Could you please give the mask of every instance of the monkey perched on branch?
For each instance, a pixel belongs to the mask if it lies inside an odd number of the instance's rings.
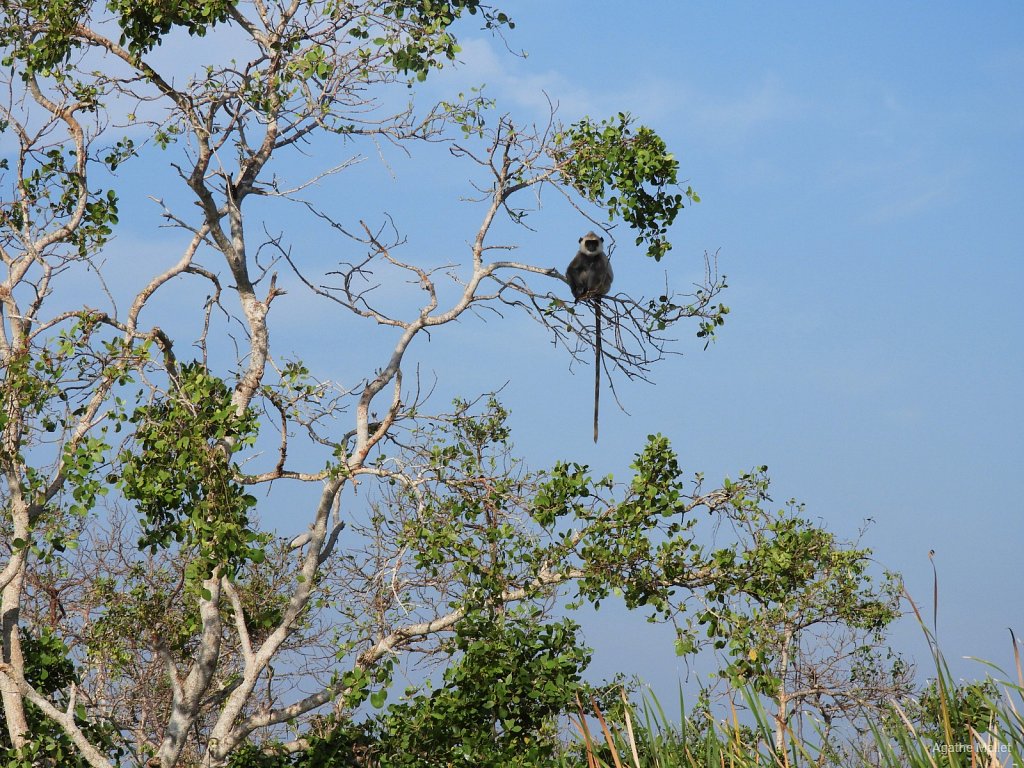
[[[566,276],[575,301],[592,300],[595,313],[595,383],[594,406],[594,442],[598,440],[600,376],[601,366],[601,311],[600,300],[610,289],[613,279],[613,273],[610,262],[604,248],[604,239],[591,231],[580,238],[578,251],[567,268]]]

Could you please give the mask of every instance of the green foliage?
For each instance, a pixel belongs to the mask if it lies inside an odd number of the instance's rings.
[[[152,404],[137,408],[128,420],[135,425],[135,450],[122,453],[120,484],[126,497],[136,502],[143,517],[143,536],[138,545],[155,551],[175,544],[196,550],[187,575],[194,579],[206,578],[219,566],[226,575],[234,575],[247,561],[263,561],[262,537],[250,528],[248,513],[256,499],[234,480],[236,469],[230,459],[231,451],[252,445],[257,435],[257,419],[251,411],[240,412],[232,401],[232,392],[222,380],[209,374],[201,364],[194,363],[182,366],[171,393]]]
[[[72,33],[76,25],[85,18],[92,4],[89,0],[22,0],[18,2],[6,2],[0,5],[0,45],[8,50],[1,63],[8,67],[18,62],[23,66],[25,75],[31,72],[46,72],[65,63],[76,46],[76,41]]]
[[[166,34],[176,27],[185,29],[192,36],[204,36],[210,27],[227,19],[230,11],[237,4],[236,0],[147,0],[108,0],[106,7],[117,15],[122,31],[120,43],[134,53],[143,53],[158,45]]]
[[[621,217],[636,233],[636,245],[647,242],[647,255],[658,261],[671,249],[666,232],[683,206],[684,197],[696,203],[700,199],[689,186],[684,192],[678,192],[678,162],[658,135],[646,126],[633,127],[633,117],[620,112],[616,117],[596,123],[588,118],[575,123],[564,132],[555,136],[556,146],[555,155],[562,163],[562,175],[569,184],[588,200],[607,209],[609,222]]]
[[[592,504],[611,484],[593,481],[581,465],[560,463],[541,481],[531,513],[537,522],[556,533],[557,545],[540,559],[578,570],[577,598],[597,606],[612,593],[620,595],[628,608],[646,608],[653,618],[674,618],[679,629],[676,652],[687,656],[708,645],[725,652],[724,675],[738,685],[748,684],[761,693],[772,694],[779,684],[777,664],[784,653],[793,653],[800,632],[815,627],[864,632],[868,646],[880,640],[882,630],[899,615],[898,578],[887,573],[878,585],[869,571],[870,550],[852,547],[798,515],[799,507],[774,512],[763,507],[770,500],[765,466],[723,484],[723,492],[712,500],[718,514],[726,516],[740,535],[719,547],[697,537],[693,495],[684,487],[676,456],[665,437],[652,435],[632,466],[635,473],[626,496],[619,502]],[[851,674],[873,675],[879,671],[874,659],[858,659]],[[687,613],[686,602],[697,602],[702,609]]]
[[[76,25],[86,22],[94,4],[88,0],[19,0],[4,4],[0,21],[0,44],[9,50],[3,61],[6,67],[18,61],[24,68],[23,73],[52,74],[62,69],[82,40],[75,33]],[[109,0],[105,7],[116,16],[121,29],[119,43],[137,56],[159,45],[163,37],[174,28],[183,28],[191,35],[203,36],[214,24],[224,21],[238,0]]]
[[[915,697],[892,702],[887,717],[871,725],[877,746],[878,764],[887,768],[903,765],[954,768],[981,765],[997,767],[1024,765],[1024,677],[1015,635],[1011,632],[1016,663],[1016,682],[1007,681],[1002,672],[993,666],[983,678],[971,681],[955,680],[932,632],[926,627],[916,606],[910,602],[922,631],[927,639],[935,674]],[[992,677],[993,670],[1003,677]]]
[[[485,114],[496,106],[496,101],[483,95],[483,85],[479,88],[471,88],[469,94],[459,93],[455,101],[443,101],[438,105],[446,119],[459,128],[465,137],[475,136],[479,138],[483,137],[486,123]]]
[[[568,709],[580,684],[580,675],[589,662],[589,653],[577,644],[577,626],[570,620],[542,624],[540,616],[530,613],[478,611],[459,624],[453,647],[462,657],[445,671],[443,685],[429,695],[417,694],[407,702],[391,707],[376,726],[379,765],[399,768],[427,768],[438,765],[536,765],[553,753],[554,742],[543,735],[554,717]]]
[[[148,663],[153,648],[158,647],[177,663],[185,663],[196,652],[201,625],[198,607],[202,584],[190,581],[182,584],[183,564],[171,557],[157,558],[147,566],[137,562],[120,574],[99,576],[91,583],[87,603],[96,606],[96,613],[86,628],[84,638],[89,660],[101,666],[111,681],[119,681],[140,674],[148,676],[154,674]],[[249,563],[235,578],[235,587],[244,610],[245,625],[254,644],[262,642],[279,620],[287,600],[281,593],[273,571],[281,563],[268,561],[260,564]],[[146,684],[154,690],[170,694],[168,681],[163,676],[157,676]],[[221,605],[224,621],[233,620],[231,606]],[[235,670],[227,663],[220,671],[227,678]],[[302,635],[301,625],[293,636],[297,641]]]
[[[726,317],[731,311],[729,307],[721,303],[712,306],[709,293],[705,288],[699,288],[694,295],[694,301],[685,307],[677,304],[667,295],[662,295],[655,299],[649,300],[647,307],[648,324],[647,331],[652,334],[666,330],[680,316],[699,316],[700,320],[696,336],[705,340],[705,350],[716,338],[717,330],[724,325]],[[720,284],[715,288],[722,290],[727,288],[726,276],[722,275]]]
[[[938,677],[930,684],[918,703],[930,709],[931,727],[921,720],[910,721],[895,701],[892,708],[902,712],[882,722],[870,720],[867,743],[853,738],[840,745],[830,744],[812,729],[785,730],[785,755],[774,749],[773,729],[774,719],[755,690],[746,685],[732,691],[729,699],[734,703],[725,719],[717,720],[705,702],[688,711],[680,694],[678,723],[669,719],[654,695],[648,691],[639,703],[611,711],[602,706],[592,709],[602,727],[596,734],[584,724],[580,739],[569,747],[572,754],[589,755],[598,762],[586,764],[598,768],[638,765],[642,768],[705,768],[709,766],[732,766],[736,768],[820,768],[826,766],[857,768],[1014,768],[1024,764],[1024,719],[1020,713],[1024,700],[1024,676],[1018,684],[989,678],[959,686],[952,682],[940,656],[936,656]],[[954,733],[945,732],[943,712],[958,714],[961,727]],[[737,713],[737,700],[744,710]]]
[[[424,518],[410,519],[403,543],[417,553],[417,565],[432,574],[451,573],[462,586],[463,600],[483,600],[512,584],[529,583],[534,573],[522,566],[574,573],[575,600],[598,606],[614,593],[630,608],[645,608],[651,619],[672,619],[679,628],[678,653],[692,654],[709,645],[725,653],[724,676],[770,696],[779,684],[779,658],[795,649],[781,642],[795,643],[807,628],[831,628],[864,633],[865,647],[874,647],[885,627],[899,615],[898,579],[887,573],[878,584],[869,570],[870,550],[853,547],[800,516],[796,504],[777,512],[767,508],[769,484],[766,466],[724,482],[722,490],[707,498],[688,489],[675,453],[665,436],[652,435],[632,465],[634,475],[621,499],[610,498],[615,489],[611,478],[594,479],[586,466],[562,462],[527,482],[497,464],[494,448],[507,442],[506,414],[493,400],[481,416],[472,418],[463,409],[452,422],[450,435],[432,438],[431,458],[437,489],[421,498]],[[715,543],[698,534],[699,506],[738,531],[734,540]],[[520,504],[549,537],[538,541],[511,524]],[[853,656],[851,674],[867,678],[881,674],[877,658]]]
[[[77,150],[60,147],[53,147],[30,157],[36,162],[26,170],[20,184],[20,200],[0,204],[0,228],[20,232],[29,224],[41,221],[49,223],[67,223],[72,219],[84,191],[84,181],[77,171]],[[77,257],[84,258],[101,250],[109,240],[118,221],[118,197],[113,190],[88,192],[81,222],[63,241]],[[133,145],[127,141],[119,144],[106,155],[105,160],[108,167],[114,168],[135,151]]]
[[[231,768],[321,768],[356,764],[370,756],[378,768],[432,768],[439,765],[554,766],[558,744],[554,719],[572,709],[577,691],[586,691],[579,677],[590,661],[589,651],[578,644],[578,626],[569,619],[546,623],[535,610],[502,611],[485,608],[471,613],[457,628],[450,649],[459,659],[445,670],[440,687],[427,694],[409,688],[406,699],[359,724],[346,720],[321,722],[322,735],[312,737],[305,752],[292,756],[274,754],[272,749],[243,749],[232,755]]]
[[[961,744],[970,744],[974,739],[972,732],[979,734],[989,733],[998,721],[998,701],[1000,694],[995,681],[989,679],[958,684],[941,678],[930,681],[921,693],[911,709],[915,719],[919,724],[918,731],[921,736],[940,743]]]
[[[514,28],[514,23],[505,13],[492,9],[476,0],[386,0],[378,11],[386,17],[398,21],[401,31],[397,34],[373,38],[373,44],[389,49],[388,62],[399,72],[415,74],[418,80],[423,81],[431,69],[441,69],[446,61],[452,61],[460,50],[455,37],[448,30],[466,11],[471,15],[480,14],[487,29],[502,27]],[[372,34],[379,33],[378,21],[367,14],[360,23],[350,28],[350,34],[358,39],[369,39]]]
[[[411,548],[418,568],[434,576],[449,572],[471,601],[498,594],[529,569],[526,561],[531,547],[511,520],[514,503],[524,494],[525,479],[501,464],[508,451],[510,433],[506,423],[507,413],[493,397],[481,416],[473,416],[468,403],[457,401],[455,414],[450,423],[430,434],[426,474],[431,480],[430,491],[425,495],[420,516],[407,520],[401,535],[401,543]]]
[[[189,600],[182,600],[176,574],[166,569],[143,569],[141,565],[136,565],[119,578],[99,577],[92,585],[90,601],[103,609],[87,630],[90,657],[103,660],[110,674],[116,677],[130,669],[141,649],[151,647],[157,639],[164,647],[177,654],[186,654],[194,645],[194,635],[200,623],[196,607],[196,587],[186,589]]]
[[[3,710],[0,708],[0,757],[7,768],[32,768],[43,765],[55,765],[64,768],[86,768],[88,764],[66,734],[30,702],[26,702],[26,715],[32,737],[22,750],[16,750],[11,747]],[[69,655],[69,649],[59,637],[43,627],[36,635],[21,631],[21,646],[25,661],[24,676],[41,695],[51,698],[66,699],[66,691],[80,680]],[[111,724],[86,720],[85,708],[80,703],[75,709],[76,722],[93,744],[115,761],[125,753],[117,745],[117,733]]]
[[[129,382],[133,367],[146,357],[146,344],[134,350],[117,339],[109,340],[97,333],[98,323],[89,312],[83,312],[55,338],[48,340],[41,345],[9,356],[0,379],[0,428],[5,430],[16,424],[20,432],[17,441],[5,441],[0,450],[0,461],[19,466],[24,460],[22,453],[7,453],[8,446],[18,446],[21,450],[47,442],[59,442],[58,436],[68,430],[82,414],[82,405],[72,397],[83,381]],[[107,488],[99,469],[105,461],[109,446],[103,434],[86,435],[77,441],[63,443],[61,454],[61,471],[66,481],[66,512],[81,519],[92,508],[98,497],[107,493]],[[31,494],[39,493],[47,481],[46,475],[30,466],[24,466],[23,490]],[[50,542],[57,549],[64,549],[57,532]],[[46,509],[56,513],[56,500],[51,500]]]
[[[702,626],[709,637],[716,637],[715,646],[726,650],[729,660],[724,672],[736,685],[749,684],[760,693],[773,695],[779,683],[777,663],[783,655],[795,656],[801,631],[830,627],[864,632],[880,642],[882,631],[899,616],[899,579],[886,573],[878,586],[869,572],[871,550],[851,548],[837,540],[834,535],[799,517],[785,515],[765,522],[757,531],[752,545],[739,554],[728,548],[715,554],[723,568],[722,577],[712,590],[710,605],[690,627]],[[874,662],[866,658],[859,661],[866,675],[876,668]]]
[[[673,582],[686,578],[690,542],[688,534],[697,521],[685,517],[685,493],[676,456],[665,436],[653,435],[631,466],[635,473],[627,496],[621,502],[594,507],[584,503],[612,487],[611,478],[594,481],[586,475],[586,467],[561,463],[556,465],[539,490],[532,513],[538,521],[549,525],[553,517],[571,516],[587,523],[586,536],[578,550],[586,574],[576,581],[577,595],[597,606],[613,592],[621,595],[629,608],[647,606],[656,612],[669,613],[672,609],[669,604]],[[568,548],[573,534],[561,533],[561,543]]]
[[[279,750],[247,744],[232,752],[228,761],[228,768],[345,768],[362,765],[380,765],[370,761],[370,756],[376,755],[377,747],[370,732],[372,724],[357,724],[347,720],[336,721],[332,718],[323,717],[318,720],[312,734],[308,738],[308,747],[300,753],[286,754]]]

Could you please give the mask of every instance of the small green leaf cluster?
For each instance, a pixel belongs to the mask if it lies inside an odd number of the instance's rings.
[[[325,386],[311,376],[308,367],[300,361],[286,361],[281,365],[278,383],[263,385],[262,392],[289,418],[302,422],[309,418],[305,409],[319,406],[323,398]]]
[[[77,173],[77,150],[54,147],[38,154],[37,164],[25,173],[20,183],[20,200],[0,206],[0,227],[20,233],[30,222],[41,221],[52,223],[66,222],[72,219],[83,193],[84,180]],[[107,243],[118,220],[118,198],[113,189],[89,192],[81,223],[62,240],[73,248],[78,257],[83,258],[98,251]],[[115,167],[133,150],[122,143],[109,153],[106,162]]]
[[[21,473],[21,491],[38,507],[30,537],[17,537],[10,542],[15,549],[28,548],[41,563],[51,563],[58,553],[76,548],[80,524],[110,488],[103,467],[109,460],[108,425],[70,440],[68,435],[86,414],[88,401],[97,387],[130,383],[133,370],[148,358],[148,343],[134,345],[116,336],[112,340],[97,331],[102,327],[92,312],[82,312],[55,337],[10,356],[0,374],[0,429],[8,434],[0,447],[0,461],[12,472]],[[57,494],[49,493],[55,474],[61,479]],[[41,457],[51,455],[54,464],[48,466]],[[51,454],[46,454],[49,446],[56,446]],[[111,413],[118,409],[115,398]]]
[[[236,590],[244,607],[244,621],[251,640],[254,645],[263,642],[271,631],[279,625],[288,601],[287,596],[281,592],[275,577],[280,566],[278,561],[265,560],[264,562],[251,562],[243,574],[236,578]]]
[[[716,338],[716,333],[718,328],[724,325],[726,315],[730,313],[730,308],[723,304],[719,304],[711,308],[710,315],[701,319],[696,337],[706,339],[705,350],[708,344]],[[726,287],[723,281],[723,288]]]
[[[667,294],[648,301],[646,316],[648,319],[646,331],[652,335],[664,331],[682,317],[699,317],[697,338],[706,339],[705,348],[716,339],[717,330],[724,325],[726,317],[730,312],[730,307],[720,303],[716,305],[711,303],[711,294],[702,287],[693,295],[694,301],[684,305],[678,304]],[[713,289],[716,294],[729,287],[723,274]]]
[[[118,141],[107,150],[106,154],[102,157],[102,161],[107,168],[112,172],[116,171],[120,165],[130,158],[136,156],[137,152],[134,141],[129,138],[125,138]]]
[[[94,506],[98,497],[108,494],[108,487],[98,471],[99,467],[106,461],[110,445],[102,438],[88,434],[72,447],[68,446],[65,450],[62,464],[64,473],[71,491],[72,502],[68,509],[71,514],[83,518]]]
[[[930,681],[915,701],[909,704],[907,713],[919,726],[919,733],[937,743],[960,744],[970,744],[976,739],[971,735],[989,733],[998,720],[996,703],[1000,698],[1000,693],[993,679],[956,683],[941,677]]]
[[[39,426],[42,431],[52,433],[62,424],[53,409],[53,400],[64,402],[68,399],[60,384],[66,371],[66,362],[44,350],[35,358],[28,352],[12,354],[7,360],[0,381],[0,396],[4,405],[0,410],[0,430],[7,431],[17,417],[21,431],[29,429],[28,421],[33,417],[40,417]],[[5,440],[0,447],[0,460],[5,462],[20,461],[21,457],[10,453],[10,441]],[[18,437],[23,440],[27,437],[24,433]]]
[[[424,496],[421,515],[406,521],[401,540],[414,554],[417,567],[434,576],[449,574],[464,590],[481,595],[499,594],[524,571],[531,546],[512,519],[517,501],[523,493],[524,480],[501,463],[508,452],[510,431],[506,421],[509,413],[492,397],[482,415],[471,415],[468,403],[456,401],[456,412],[450,423],[431,436],[426,475],[432,482]]]
[[[14,418],[23,432],[16,442],[20,445],[32,445],[47,435],[66,429],[82,412],[69,395],[69,391],[83,389],[82,382],[106,379],[123,383],[128,380],[130,368],[146,354],[145,346],[132,350],[119,342],[101,339],[96,343],[97,320],[88,312],[83,312],[56,337],[37,347],[26,348],[13,353],[6,359],[0,380],[0,398],[4,406],[0,411],[0,430],[6,430]],[[22,462],[24,457],[7,455],[0,450],[0,460]],[[95,457],[95,444],[87,442],[82,451]]]
[[[684,197],[696,203],[700,198],[690,188],[677,193],[678,161],[667,149],[664,141],[651,129],[645,126],[633,127],[633,118],[624,112],[597,123],[587,117],[555,136],[555,157],[562,162],[562,175],[569,184],[586,199],[606,209],[610,222],[620,217],[637,232],[635,244],[647,243],[647,256],[659,260],[672,248],[667,236],[668,228],[684,205]]]
[[[465,137],[475,136],[482,138],[486,122],[485,116],[488,111],[494,108],[496,101],[482,95],[483,87],[471,89],[470,96],[460,92],[456,101],[444,101],[439,104],[445,119],[458,126]]]
[[[374,45],[389,48],[388,61],[398,72],[414,74],[419,81],[424,81],[431,69],[441,69],[446,61],[452,61],[461,49],[449,29],[465,12],[474,15],[480,13],[487,29],[502,27],[514,28],[514,23],[505,13],[489,8],[478,0],[389,0],[378,10],[381,15],[399,22],[401,31],[373,39]],[[359,39],[369,39],[371,33],[379,31],[369,17],[365,17],[362,23],[350,29],[350,34]]]
[[[137,408],[128,419],[135,426],[134,449],[122,452],[119,482],[126,498],[135,501],[143,518],[143,535],[138,545],[155,551],[176,544],[196,551],[187,571],[191,578],[205,579],[219,566],[226,575],[234,575],[246,561],[262,562],[265,556],[261,544],[263,537],[250,528],[248,512],[257,502],[235,478],[236,468],[231,461],[232,451],[252,445],[257,435],[257,419],[250,410],[241,411],[233,404],[231,389],[197,362],[181,366],[172,391],[152,404]]]
[[[23,66],[23,77],[32,72],[48,73],[66,62],[77,44],[72,33],[76,25],[86,17],[92,4],[89,0],[22,0],[22,2],[0,4],[0,45],[8,50],[2,61],[3,66],[10,67],[17,62]]]
[[[212,26],[227,19],[230,11],[239,0],[144,0],[108,0],[107,8],[116,14],[122,31],[119,43],[135,54],[145,53],[160,43],[162,38],[175,27],[185,28],[191,36],[204,36]]]
[[[16,3],[3,3],[0,18],[0,45],[9,50],[3,61],[4,66],[21,63],[24,77],[31,73],[56,74],[69,59],[72,52],[83,42],[75,34],[76,25],[86,22],[94,3],[89,0],[20,0]],[[214,25],[227,19],[231,8],[238,4],[235,0],[108,0],[105,7],[116,15],[121,31],[119,43],[135,55],[140,55],[159,45],[163,37],[174,28],[184,28],[190,35],[203,36]]]
[[[187,585],[185,590],[191,600],[183,600],[179,588],[179,575],[166,568],[156,567],[147,572],[140,564],[133,564],[129,570],[116,578],[105,576],[97,579],[92,586],[91,601],[103,609],[87,629],[88,651],[92,658],[101,659],[113,678],[129,672],[144,649],[151,647],[156,637],[166,649],[178,655],[185,654],[194,646],[194,634],[200,626],[193,586]]]

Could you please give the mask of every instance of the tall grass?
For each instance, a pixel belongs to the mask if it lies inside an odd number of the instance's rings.
[[[624,693],[621,720],[613,724],[593,701],[588,712],[581,708],[573,722],[580,735],[580,746],[588,768],[702,768],[719,765],[723,768],[777,768],[796,765],[790,757],[777,755],[773,747],[773,726],[769,716],[756,698],[748,698],[746,703],[752,722],[742,723],[735,707],[730,708],[730,718],[717,722],[702,718],[690,719],[680,699],[680,722],[672,722],[653,693],[647,692],[637,705],[626,701]],[[792,746],[808,766],[815,763],[803,744],[794,741]],[[592,728],[587,718],[600,727]]]
[[[892,705],[901,726],[883,729],[873,723],[873,732],[878,759],[876,764],[884,768],[898,768],[904,766],[927,768],[1024,768],[1024,675],[1018,642],[1011,629],[1016,682],[1011,682],[1002,670],[986,662],[980,662],[990,669],[982,685],[971,686],[973,697],[961,696],[962,689],[954,680],[933,632],[929,630],[915,603],[907,598],[926,637],[936,672],[933,689],[938,707],[937,727],[930,732],[922,732],[898,701]]]
[[[617,718],[608,716],[592,700],[586,708],[581,702],[574,724],[578,732],[578,760],[564,759],[563,766],[584,765],[588,768],[788,768],[839,766],[851,768],[1024,768],[1024,676],[1017,640],[1013,638],[1016,681],[1007,680],[1004,672],[989,664],[984,685],[971,686],[972,697],[963,696],[964,688],[956,684],[932,634],[923,623],[935,669],[931,718],[923,717],[919,706],[914,712],[914,702],[892,703],[892,717],[870,723],[871,738],[866,745],[851,743],[840,749],[787,732],[785,750],[777,751],[773,745],[774,722],[763,701],[749,689],[736,690],[746,713],[742,721],[734,705],[721,721],[687,715],[680,695],[680,721],[671,721],[652,692],[634,704],[623,698],[623,706]]]

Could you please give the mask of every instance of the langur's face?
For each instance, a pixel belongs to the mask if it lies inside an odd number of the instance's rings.
[[[603,241],[603,239],[592,233],[589,233],[580,239],[585,252],[593,254],[598,252]]]

